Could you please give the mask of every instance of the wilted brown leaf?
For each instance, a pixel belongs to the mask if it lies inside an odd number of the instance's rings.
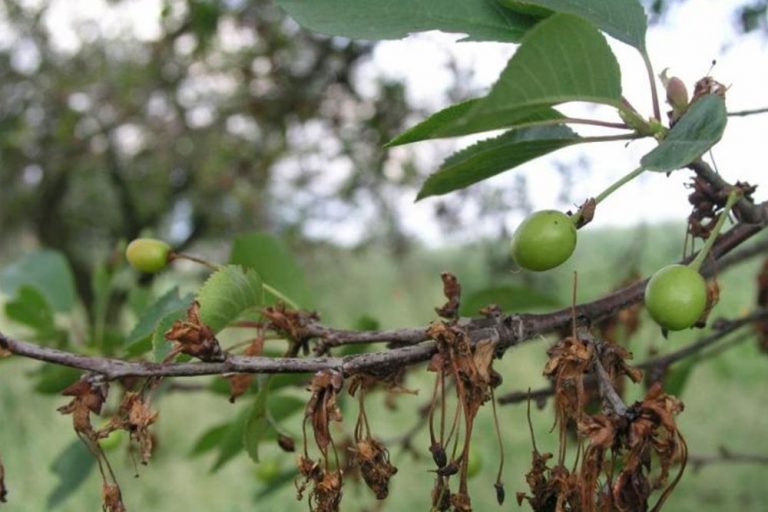
[[[439,316],[448,319],[457,319],[460,305],[461,287],[456,277],[452,274],[444,271],[441,275],[443,283],[443,292],[448,301],[445,304],[439,308],[435,308],[435,310]]]
[[[188,310],[186,319],[177,320],[165,334],[165,338],[173,343],[174,348],[171,354],[184,353],[205,361],[224,361],[225,356],[213,331],[200,320],[199,313],[199,303],[195,300]]]
[[[61,414],[73,414],[73,425],[76,432],[82,433],[90,437],[93,431],[89,416],[91,412],[99,414],[107,395],[108,387],[108,383],[105,382],[93,383],[89,376],[85,376],[62,391],[62,396],[72,396],[73,398],[70,403],[57,409]]]
[[[119,486],[113,483],[109,483],[105,481],[103,484],[102,492],[103,496],[103,512],[126,512],[126,509],[123,503]]]

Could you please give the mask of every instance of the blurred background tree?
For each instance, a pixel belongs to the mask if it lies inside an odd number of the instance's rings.
[[[372,45],[309,34],[287,18],[270,1],[220,2],[197,0],[165,2],[157,20],[144,12],[145,23],[158,23],[159,33],[146,37],[127,24],[80,21],[75,38],[64,47],[53,26],[63,3],[3,0],[0,10],[6,35],[0,47],[0,230],[4,247],[13,247],[15,239],[32,236],[39,244],[63,251],[73,264],[80,294],[89,298],[88,268],[118,242],[150,231],[183,248],[201,239],[222,239],[242,230],[263,229],[302,236],[309,219],[331,219],[361,214],[378,220],[369,236],[385,236],[399,248],[405,243],[391,197],[383,188],[408,184],[415,174],[407,162],[398,162],[407,171],[394,180],[385,173],[388,157],[380,147],[401,129],[409,108],[402,84],[382,79],[367,80],[365,92],[354,74],[371,56]],[[342,178],[329,183],[326,170],[333,165]]]

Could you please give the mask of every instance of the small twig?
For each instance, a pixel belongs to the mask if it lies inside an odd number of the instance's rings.
[[[764,108],[750,109],[738,111],[728,112],[727,115],[731,117],[740,117],[753,115],[758,114],[768,113],[768,107],[762,107]]]
[[[718,455],[689,455],[688,459],[688,463],[692,465],[694,471],[698,471],[703,467],[708,465],[720,463],[764,464],[768,466],[768,455],[764,455],[741,453],[734,453],[722,445],[718,451]]]

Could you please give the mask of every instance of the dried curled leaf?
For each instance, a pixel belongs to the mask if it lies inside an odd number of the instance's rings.
[[[109,483],[105,481],[102,486],[103,506],[103,512],[126,512],[125,506],[123,503],[119,486],[113,483]]]
[[[225,356],[213,331],[210,327],[204,324],[200,318],[200,304],[195,300],[188,310],[186,319],[177,320],[165,334],[165,338],[173,343],[174,347],[172,354],[184,353],[205,361],[223,361]]]
[[[149,428],[156,420],[159,413],[150,409],[147,397],[135,392],[127,392],[124,397],[118,410],[107,426],[96,432],[95,439],[106,438],[112,432],[116,430],[124,430],[128,432],[131,438],[138,444],[142,463],[147,464],[151,456],[153,445],[153,438]]]
[[[331,421],[341,421],[342,417],[336,402],[338,393],[341,389],[343,381],[340,373],[332,370],[324,370],[316,373],[311,382],[310,387],[312,395],[305,408],[305,418],[310,419],[312,426],[316,443],[321,452],[326,456],[328,447],[332,441],[329,426]]]
[[[461,288],[457,278],[452,274],[444,271],[441,275],[443,283],[443,292],[448,301],[445,304],[439,308],[435,308],[435,310],[439,316],[448,319],[457,319],[460,306]]]
[[[388,486],[390,478],[397,473],[397,468],[390,463],[389,453],[385,446],[380,442],[372,438],[367,438],[357,442],[353,450],[354,463],[360,468],[364,480],[368,486],[374,493],[378,499],[385,499],[388,495]]]
[[[299,474],[305,479],[300,483],[296,481],[297,493],[297,499],[301,500],[308,485],[313,485],[308,499],[310,510],[318,512],[337,512],[341,503],[343,478],[341,470],[323,470],[319,463],[305,456],[300,456],[298,463]]]
[[[301,311],[288,308],[285,304],[280,303],[277,305],[264,308],[262,312],[263,316],[269,320],[268,329],[284,333],[290,338],[294,340],[303,340],[308,336],[307,331],[308,324],[319,319],[318,313],[314,312]]]
[[[62,396],[72,396],[73,398],[70,403],[57,409],[62,414],[72,414],[73,418],[73,426],[76,432],[81,433],[89,437],[93,434],[93,430],[90,420],[90,412],[99,414],[107,395],[109,386],[107,382],[97,381],[89,376],[85,376],[62,391]]]

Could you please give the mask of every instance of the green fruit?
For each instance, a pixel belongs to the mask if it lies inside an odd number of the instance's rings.
[[[260,461],[254,469],[254,474],[256,479],[264,483],[270,483],[276,480],[281,474],[279,459],[271,458],[273,459],[265,459]]]
[[[165,242],[157,239],[141,238],[132,241],[126,248],[126,257],[130,265],[141,272],[148,273],[154,273],[163,269],[168,264],[168,257],[172,247]]]
[[[519,225],[512,238],[511,253],[514,260],[521,268],[537,271],[543,271],[556,267],[566,261],[574,251],[577,240],[577,234],[576,229],[570,217],[559,211],[553,210],[544,210],[533,213]]]
[[[99,439],[98,442],[103,451],[112,451],[119,447],[123,442],[126,432],[122,430],[115,430],[109,434],[106,438]]]
[[[660,269],[651,277],[645,290],[645,304],[652,318],[660,325],[670,331],[681,330],[692,326],[702,315],[707,305],[708,292],[706,282],[699,272],[689,267],[678,264],[673,264]]]
[[[478,475],[482,469],[483,461],[481,455],[475,450],[470,451],[468,463],[467,468],[467,477],[472,478]]]

